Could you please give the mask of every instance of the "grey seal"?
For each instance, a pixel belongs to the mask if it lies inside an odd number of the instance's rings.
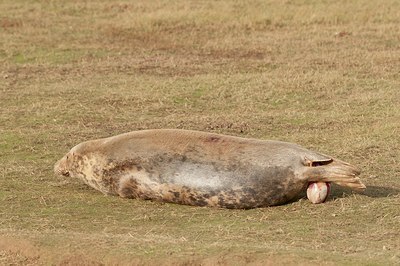
[[[246,209],[284,204],[294,199],[305,190],[310,182],[331,182],[360,191],[366,188],[359,178],[359,170],[347,163],[323,154],[311,151],[296,144],[278,141],[244,138],[197,131],[169,129],[156,129],[131,132],[111,137],[83,142],[74,147],[60,160],[55,165],[55,173],[80,179],[88,185],[106,194],[124,197],[200,206],[209,206],[227,208],[241,208]]]

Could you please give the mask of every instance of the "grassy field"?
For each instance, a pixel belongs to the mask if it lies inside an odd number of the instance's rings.
[[[239,265],[243,264],[394,265],[400,263],[400,3],[396,0],[370,1],[366,0],[204,1],[99,1],[2,0],[0,4],[0,264],[89,264],[166,264]],[[368,188],[362,195],[335,186],[329,202],[314,206],[306,199],[282,206],[249,210],[229,210],[183,206],[105,196],[76,180],[53,176],[53,164],[73,146],[85,140],[115,135],[124,132],[150,128],[176,128],[200,130],[253,138],[291,141],[350,162],[362,170],[361,178]]]

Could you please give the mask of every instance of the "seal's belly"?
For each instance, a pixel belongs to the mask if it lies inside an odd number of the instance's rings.
[[[118,195],[125,197],[157,200],[167,202],[200,206],[212,206],[230,208],[250,208],[282,204],[292,199],[303,189],[303,184],[296,181],[293,170],[288,167],[274,167],[265,169],[259,166],[238,164],[230,165],[214,162],[200,162],[186,159],[182,161],[181,158],[171,160],[157,159],[136,159],[131,161],[131,166],[125,168],[114,176],[119,179],[117,190]]]
[[[219,190],[227,187],[232,185],[232,179],[236,179],[234,172],[224,171],[217,171],[212,165],[202,164],[186,163],[182,163],[170,172],[168,170],[162,174],[163,183],[167,183],[184,186],[190,188],[198,190]]]

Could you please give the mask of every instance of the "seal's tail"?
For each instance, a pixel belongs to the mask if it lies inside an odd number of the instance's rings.
[[[332,182],[341,186],[349,187],[349,188],[357,190],[364,190],[366,187],[361,181],[359,177],[360,171],[353,166],[347,163],[335,159],[328,162],[325,162],[321,164],[312,164],[306,169],[305,175],[308,181],[313,182]]]

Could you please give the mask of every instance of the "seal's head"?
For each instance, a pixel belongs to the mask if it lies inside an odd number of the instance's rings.
[[[54,171],[56,175],[60,175],[68,177],[72,175],[74,160],[75,153],[76,147],[74,147],[65,155],[54,165]]]
[[[75,146],[54,165],[54,171],[56,175],[61,175],[67,177],[78,178],[88,185],[105,193],[112,193],[110,183],[108,179],[106,181],[102,180],[105,172],[109,167],[115,166],[112,163],[108,165],[107,161],[102,153],[101,145],[104,140],[94,140],[81,143]]]
[[[54,167],[54,171],[56,175],[60,175],[68,177],[70,176],[73,177],[77,177],[77,175],[80,171],[81,165],[82,167],[83,156],[86,151],[86,143],[81,143],[72,148],[72,149],[57,162]]]

